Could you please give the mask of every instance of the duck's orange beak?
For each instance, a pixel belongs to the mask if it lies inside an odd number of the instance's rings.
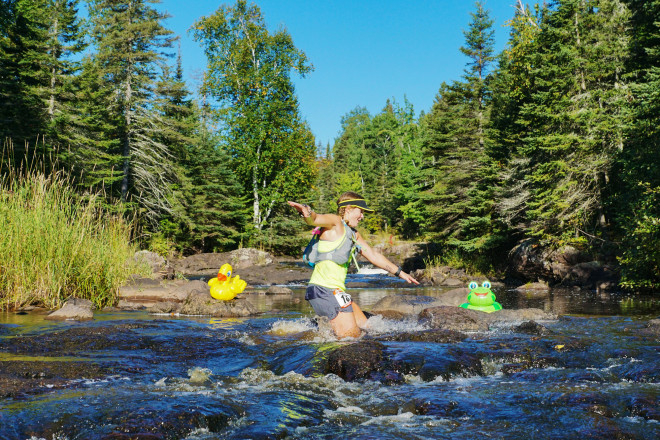
[[[226,281],[227,279],[226,275],[225,275],[221,273],[219,273],[217,277],[220,282]]]

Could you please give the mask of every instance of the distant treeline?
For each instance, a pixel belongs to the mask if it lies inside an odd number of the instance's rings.
[[[81,197],[102,192],[109,208],[138,220],[145,244],[160,252],[218,251],[249,245],[290,253],[300,250],[300,222],[284,202],[289,199],[311,202],[318,211],[333,210],[336,197],[346,189],[361,192],[378,211],[364,222],[369,231],[434,242],[444,257],[462,261],[482,271],[496,270],[516,241],[530,238],[547,247],[570,245],[621,266],[624,284],[632,288],[660,286],[660,0],[561,0],[530,8],[520,2],[512,9],[509,40],[503,53],[494,53],[493,23],[483,3],[477,1],[461,49],[467,61],[462,78],[440,85],[433,107],[418,117],[410,102],[387,101],[379,115],[358,107],[346,114],[334,145],[318,146],[300,114],[291,75],[307,75],[313,66],[284,29],[270,33],[258,6],[241,0],[193,23],[191,31],[209,59],[196,99],[185,85],[175,38],[162,24],[166,17],[148,0],[10,0],[0,3],[0,135],[4,141],[2,172],[32,163],[68,174]]]

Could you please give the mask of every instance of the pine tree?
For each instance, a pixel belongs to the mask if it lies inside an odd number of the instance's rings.
[[[627,68],[633,96],[630,107],[632,121],[624,147],[617,157],[611,186],[610,209],[616,221],[617,235],[622,242],[620,260],[622,271],[622,284],[630,289],[660,287],[660,129],[657,122],[660,117],[660,28],[660,1],[628,0],[628,4],[632,13],[630,31],[630,56]]]
[[[34,149],[37,139],[42,139],[39,143],[45,150],[41,161],[45,167],[68,145],[58,141],[75,106],[72,89],[79,63],[74,59],[85,48],[77,10],[78,0],[50,0],[32,1],[18,0],[13,2],[4,2],[2,7],[6,25],[0,39],[0,75],[1,91],[0,117],[4,122],[0,129],[0,136],[14,139],[15,155],[20,159]]]
[[[516,155],[526,163],[525,180],[529,183],[530,197],[526,214],[530,233],[556,244],[564,240],[580,243],[593,236],[606,234],[608,221],[603,212],[603,195],[609,179],[613,158],[621,147],[625,117],[620,110],[628,92],[621,77],[627,42],[621,31],[626,19],[626,9],[617,1],[570,0],[552,3],[544,13],[533,59],[530,99],[521,109],[519,123],[529,128],[528,133]]]
[[[110,111],[121,119],[112,118],[117,124],[113,135],[121,141],[119,154],[123,157],[120,166],[121,183],[119,188],[114,188],[121,201],[125,202],[130,200],[137,205],[141,218],[156,224],[160,215],[171,210],[170,200],[171,184],[176,178],[175,170],[172,164],[173,155],[168,146],[159,141],[159,134],[165,125],[162,115],[154,110],[155,99],[154,90],[158,63],[164,62],[160,50],[170,48],[172,44],[171,32],[161,25],[166,16],[148,5],[158,0],[92,0],[91,14],[94,25],[93,32],[94,42],[97,49],[96,57],[103,78],[110,87],[106,102]]]
[[[218,138],[212,135],[207,128],[207,110],[199,107],[191,98],[183,78],[180,54],[173,73],[166,65],[157,86],[157,109],[164,122],[163,128],[159,134],[159,142],[168,145],[173,155],[177,178],[172,193],[171,212],[162,216],[159,230],[182,252],[187,254],[196,251],[207,252],[222,251],[235,248],[242,237],[247,212],[241,186],[232,170],[230,157],[222,148]]]
[[[4,20],[7,25],[2,27],[0,41],[0,121],[0,135],[3,140],[9,138],[13,140],[16,163],[20,162],[29,151],[33,152],[38,139],[45,134],[47,123],[43,92],[48,84],[47,72],[41,67],[49,61],[45,42],[48,42],[48,13],[46,0],[37,1],[15,0],[2,3]]]
[[[425,118],[424,146],[434,157],[433,187],[427,191],[426,199],[430,202],[429,211],[433,229],[440,241],[456,250],[464,258],[474,257],[489,251],[496,245],[492,215],[494,208],[494,197],[492,187],[494,176],[493,167],[485,151],[488,143],[487,130],[491,94],[489,66],[494,59],[492,54],[494,41],[491,19],[482,2],[477,2],[468,30],[464,32],[466,42],[460,51],[469,58],[462,81],[455,81],[450,85],[443,83],[431,111]]]

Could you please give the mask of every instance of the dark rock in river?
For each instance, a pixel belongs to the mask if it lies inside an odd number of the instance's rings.
[[[434,330],[429,330],[417,332],[406,332],[378,338],[380,340],[385,341],[408,342],[422,342],[445,343],[453,343],[460,342],[466,339],[468,336],[460,332],[452,330],[446,330],[436,329]]]
[[[553,320],[558,319],[556,315],[532,308],[524,309],[507,309],[489,313],[452,306],[440,306],[426,309],[421,312],[419,316],[420,321],[425,322],[433,328],[460,331],[488,331],[492,325],[500,325],[514,323],[523,321],[538,320]]]
[[[641,417],[647,420],[651,420],[660,421],[660,408],[657,398],[647,397],[649,398],[641,397],[633,397],[629,403],[628,408],[633,415]]]
[[[86,299],[72,298],[66,302],[62,308],[47,315],[44,319],[51,320],[92,320],[94,315],[92,310],[94,306],[92,302]]]
[[[395,371],[387,369],[388,361],[384,353],[385,347],[382,343],[371,340],[367,340],[345,345],[335,350],[328,356],[325,370],[325,374],[331,373],[336,375],[347,381],[351,381],[369,379],[387,383],[399,383],[403,382],[403,377]]]
[[[660,319],[653,319],[648,322],[646,326],[643,330],[643,333],[647,334],[651,334],[656,336],[660,336]]]
[[[526,239],[514,247],[509,254],[508,272],[510,276],[527,280],[548,280],[563,286],[576,286],[589,289],[595,289],[602,285],[616,284],[619,278],[618,270],[614,266],[591,260],[591,256],[571,246],[564,246],[558,249],[546,248],[533,239]]]
[[[7,360],[0,361],[0,398],[18,397],[30,394],[38,394],[68,386],[71,379],[92,379],[106,376],[110,372],[105,368],[101,367],[96,364],[88,362],[56,361],[41,361],[31,360],[27,362],[21,359],[15,361]]]
[[[512,329],[517,332],[522,333],[534,335],[547,335],[551,333],[551,332],[548,328],[533,321],[528,321],[516,326]]]

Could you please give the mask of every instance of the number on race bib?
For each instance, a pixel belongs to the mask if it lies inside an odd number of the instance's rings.
[[[339,289],[335,289],[333,293],[334,293],[335,298],[339,304],[341,308],[345,308],[351,305],[352,301],[351,296],[347,293]]]

